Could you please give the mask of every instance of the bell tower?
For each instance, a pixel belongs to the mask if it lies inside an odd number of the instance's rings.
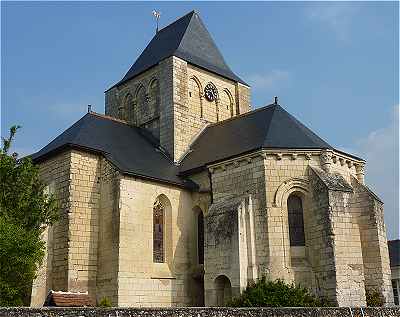
[[[205,126],[225,120],[250,110],[250,87],[230,69],[196,11],[192,11],[169,25],[158,31],[145,49],[123,78],[105,93],[105,114],[127,121],[131,124],[143,129],[153,142],[161,146],[168,153],[172,160],[178,163],[190,149],[190,145]]]

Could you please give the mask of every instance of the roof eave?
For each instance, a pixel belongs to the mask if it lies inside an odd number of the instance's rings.
[[[193,187],[188,185],[183,182],[182,183],[174,182],[162,178],[158,178],[141,174],[140,173],[136,173],[119,168],[111,158],[109,153],[91,148],[86,147],[78,145],[71,143],[67,143],[47,153],[43,154],[43,155],[32,160],[36,165],[48,159],[69,149],[72,150],[80,150],[91,153],[100,155],[107,159],[119,172],[125,175],[132,176],[143,179],[148,180],[160,182],[176,186],[187,189],[194,189]]]

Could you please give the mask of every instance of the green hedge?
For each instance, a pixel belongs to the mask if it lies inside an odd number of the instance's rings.
[[[227,307],[316,307],[329,306],[329,303],[324,299],[318,298],[310,293],[308,289],[292,284],[288,284],[281,280],[270,281],[264,276],[255,283],[248,286],[242,294],[238,297],[233,299],[227,303]]]

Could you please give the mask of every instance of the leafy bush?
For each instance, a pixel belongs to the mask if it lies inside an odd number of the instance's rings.
[[[112,305],[111,300],[107,297],[103,297],[100,301],[98,305],[100,307],[112,307]]]
[[[384,299],[382,295],[377,290],[373,289],[367,289],[366,292],[366,300],[367,306],[372,307],[382,307],[384,304]]]
[[[17,306],[30,303],[25,302],[29,295],[33,279],[45,253],[45,244],[40,237],[47,226],[55,222],[58,216],[58,210],[54,197],[45,193],[45,185],[39,180],[39,171],[29,158],[18,159],[18,153],[8,154],[14,135],[19,127],[15,126],[10,129],[10,135],[8,139],[3,138],[3,145],[0,149],[0,276],[0,306]]]
[[[274,281],[267,280],[265,276],[263,277],[253,284],[248,286],[240,296],[231,300],[227,305],[233,307],[315,307],[328,306],[328,302],[323,299],[319,299],[311,294],[306,288],[292,284],[287,284],[282,280],[279,279]]]

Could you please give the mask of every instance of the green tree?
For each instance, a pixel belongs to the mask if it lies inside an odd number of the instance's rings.
[[[328,302],[323,299],[320,299],[311,294],[306,288],[292,284],[288,284],[279,279],[274,281],[267,280],[265,276],[263,277],[253,284],[248,286],[245,290],[239,297],[235,298],[228,303],[227,306],[236,307],[317,307],[328,306]]]
[[[19,159],[17,153],[8,154],[16,132],[19,127],[14,125],[10,130],[9,138],[2,138],[3,144],[0,150],[0,306],[15,306],[24,305],[23,300],[29,292],[37,270],[43,259],[45,252],[45,244],[42,240],[41,236],[46,227],[54,223],[58,216],[58,210],[54,197],[46,193],[44,184],[40,181],[38,167],[34,165],[29,157]]]

